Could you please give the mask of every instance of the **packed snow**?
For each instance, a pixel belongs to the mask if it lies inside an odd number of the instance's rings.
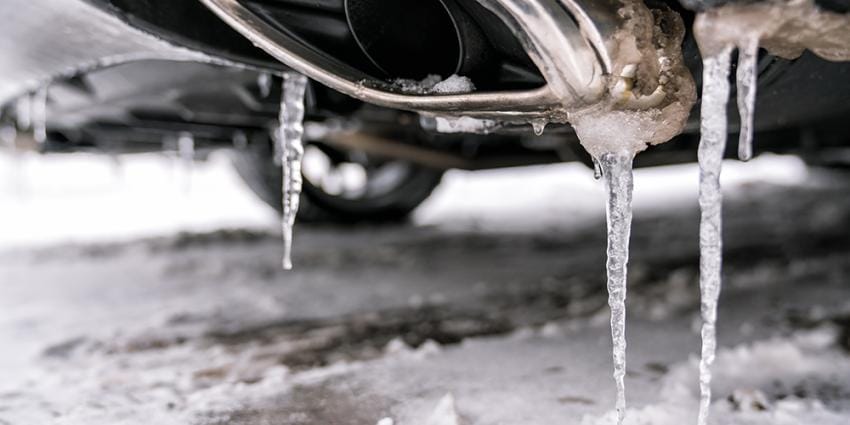
[[[471,80],[467,77],[459,76],[454,74],[443,80],[431,87],[431,93],[442,94],[448,94],[467,93],[475,91],[475,87]]]
[[[280,246],[271,211],[241,192],[241,184],[218,155],[194,168],[192,193],[162,191],[175,160],[122,156],[124,183],[112,179],[109,157],[76,156],[26,158],[27,201],[20,202],[13,187],[4,187],[0,200],[10,220],[1,222],[4,236],[31,231],[40,248],[21,248],[25,234],[5,240],[0,262],[0,342],[5,348],[0,355],[0,420],[13,424],[255,423],[424,424],[610,424],[616,421],[607,294],[602,284],[605,269],[604,188],[583,166],[568,164],[482,172],[452,172],[410,225],[345,229],[300,228],[296,262],[305,265],[285,274],[280,269]],[[726,283],[719,305],[718,349],[714,365],[712,421],[748,425],[845,424],[850,416],[850,357],[847,353],[850,190],[846,174],[808,169],[793,157],[761,156],[746,164],[724,163]],[[625,424],[676,425],[695,422],[699,398],[699,312],[696,165],[636,170],[629,286],[629,361],[624,381],[630,390]],[[207,230],[176,234],[172,204],[181,202]],[[69,243],[74,231],[88,231],[101,242]],[[51,206],[61,202],[67,222],[51,224]],[[157,205],[171,214],[130,208],[144,203]],[[53,235],[40,234],[39,226],[58,229]],[[137,196],[140,204],[119,205]]]
[[[446,116],[435,116],[436,130],[441,133],[463,133],[488,134],[502,127],[500,123],[493,120],[481,119],[465,116],[456,117]]]
[[[394,87],[405,93],[412,94],[458,94],[467,93],[475,91],[475,86],[470,78],[454,74],[443,80],[439,75],[429,75],[422,80],[402,79],[396,79],[391,83]]]

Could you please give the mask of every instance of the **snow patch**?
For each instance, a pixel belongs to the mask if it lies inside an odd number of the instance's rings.
[[[715,423],[728,423],[754,425],[788,425],[809,424],[830,425],[847,424],[847,405],[829,407],[827,402],[817,398],[801,398],[795,394],[808,392],[808,397],[816,396],[818,389],[811,383],[833,383],[841,388],[835,391],[846,393],[850,388],[850,358],[833,348],[836,332],[828,327],[813,331],[796,334],[788,338],[777,338],[720,350],[716,358],[714,374],[715,393],[719,396],[711,408]],[[675,367],[665,376],[660,393],[661,403],[629,409],[624,425],[678,425],[692,421],[694,409],[699,405],[699,389],[693,386],[699,373],[699,359],[694,358]],[[610,411],[601,416],[587,415],[582,418],[581,425],[608,425],[616,420],[616,412]]]
[[[439,94],[450,94],[467,93],[475,91],[475,87],[471,79],[454,74],[431,87],[431,92]]]
[[[465,133],[488,134],[501,127],[501,124],[492,120],[472,118],[467,116],[455,117],[447,117],[435,117],[436,130],[441,133]]]
[[[425,425],[466,425],[466,423],[458,412],[456,406],[455,398],[450,392],[440,399],[436,407],[428,419]]]
[[[427,95],[430,94],[459,94],[472,92],[476,90],[475,86],[470,78],[453,74],[444,80],[438,75],[429,75],[422,80],[404,79],[396,79],[391,82],[392,87],[404,93],[409,94]]]

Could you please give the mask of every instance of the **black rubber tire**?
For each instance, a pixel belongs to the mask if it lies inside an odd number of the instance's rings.
[[[369,222],[378,223],[404,220],[410,213],[428,197],[441,181],[443,171],[414,165],[408,177],[389,192],[377,198],[359,201],[336,198],[311,185],[305,178],[304,181],[297,221],[304,222],[352,223],[359,222]],[[274,165],[269,147],[262,144],[255,144],[245,149],[233,151],[233,163],[237,172],[252,191],[261,199],[280,213],[282,213],[281,168]]]

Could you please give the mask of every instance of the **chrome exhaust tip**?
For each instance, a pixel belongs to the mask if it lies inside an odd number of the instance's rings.
[[[487,56],[487,45],[481,30],[463,8],[453,0],[396,0],[388,2],[383,0],[345,0],[345,12],[348,25],[360,49],[373,64],[387,75],[408,79],[422,79],[430,75],[449,76],[453,74],[468,75],[481,65]]]
[[[352,67],[304,46],[297,38],[277,28],[237,0],[199,0],[255,44],[286,65],[322,84],[363,101],[391,108],[414,111],[433,116],[461,116],[515,123],[525,123],[533,121],[569,122],[570,114],[598,103],[609,95],[617,72],[625,67],[618,56],[624,30],[629,31],[629,20],[621,11],[626,3],[620,0],[476,0],[499,17],[511,30],[546,81],[545,86],[536,89],[444,94],[405,93]],[[419,71],[425,65],[414,59],[415,52],[435,50],[438,44],[420,42],[411,53],[399,59],[398,45],[409,44],[416,34],[404,34],[406,8],[415,3],[418,12],[430,15],[438,29],[444,29],[448,50],[433,69],[441,75],[460,72],[467,66],[464,55],[471,55],[478,35],[473,32],[464,34],[463,14],[453,8],[454,0],[420,0],[380,2],[380,6],[390,8],[376,14],[377,0],[346,0],[346,10],[349,23],[362,49],[376,65],[388,73],[418,77],[429,71]],[[408,65],[404,60],[413,58]]]

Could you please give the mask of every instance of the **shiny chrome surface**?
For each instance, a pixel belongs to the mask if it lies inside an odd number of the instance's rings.
[[[569,112],[599,100],[606,93],[605,77],[611,68],[611,59],[605,44],[619,25],[619,3],[615,0],[477,0],[494,12],[510,26],[548,82],[543,88],[525,91],[483,92],[449,95],[416,95],[394,92],[370,81],[370,77],[353,68],[306,48],[292,37],[279,30],[236,0],[200,0],[230,25],[258,46],[288,66],[329,87],[367,102],[383,106],[440,115],[459,115],[508,121],[524,121],[541,118],[565,123]]]

